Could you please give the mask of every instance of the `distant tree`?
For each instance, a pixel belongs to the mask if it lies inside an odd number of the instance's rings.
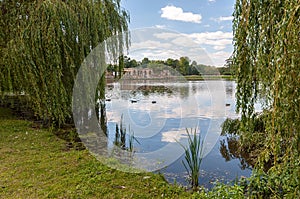
[[[170,66],[174,69],[178,71],[179,71],[179,60],[177,59],[168,58],[164,63],[165,65]]]
[[[166,62],[162,60],[154,60],[152,61],[151,62],[151,63],[156,64],[164,64]]]
[[[141,65],[144,66],[150,63],[150,62],[149,58],[146,57],[142,59],[144,60],[141,61]]]
[[[190,61],[188,57],[180,57],[179,62],[179,72],[183,75],[187,75],[188,73],[189,63]]]
[[[165,64],[168,66],[174,66],[175,65],[174,60],[175,59],[169,58],[165,61]]]
[[[191,66],[197,66],[197,62],[196,61],[192,61]]]
[[[180,67],[179,60],[177,59],[175,59],[173,63],[174,65],[171,67],[179,72],[180,71]]]
[[[234,71],[232,68],[232,55],[230,58],[226,59],[226,61],[223,67],[218,68],[219,71],[221,75],[233,75]]]
[[[228,68],[232,68],[233,60],[232,56],[229,57],[229,58],[225,60],[225,62],[224,67]]]
[[[130,60],[129,65],[131,68],[134,68],[138,66],[139,64],[135,59],[131,59],[133,60]]]
[[[124,68],[132,68],[136,67],[138,63],[137,62],[136,60],[129,58],[131,57],[125,56],[124,57]]]
[[[192,61],[192,62],[189,68],[189,75],[199,75],[199,71],[197,69],[197,62],[196,61]]]
[[[231,75],[230,69],[227,67],[219,67],[218,70],[220,73],[220,75]]]

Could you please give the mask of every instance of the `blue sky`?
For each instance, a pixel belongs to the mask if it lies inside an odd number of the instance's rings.
[[[210,63],[216,66],[222,66],[227,58],[231,55],[233,49],[232,42],[232,16],[234,4],[234,0],[170,0],[166,1],[158,0],[122,0],[121,3],[123,8],[125,8],[130,14],[130,18],[131,20],[129,26],[130,30],[145,28],[149,27],[158,28],[175,31],[182,34],[180,35],[183,37],[189,38],[205,51],[211,60]],[[189,56],[183,53],[179,56]],[[143,39],[149,43],[149,39]],[[206,62],[199,60],[198,62]],[[148,57],[151,58],[148,52]]]

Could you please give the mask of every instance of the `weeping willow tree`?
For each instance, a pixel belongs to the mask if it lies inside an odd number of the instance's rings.
[[[2,55],[0,70],[0,94],[4,95],[8,93],[17,95],[24,94],[29,97],[30,106],[34,111],[37,116],[51,123],[62,124],[72,120],[71,107],[72,91],[74,83],[74,79],[85,57],[101,42],[112,36],[127,31],[128,27],[129,15],[120,5],[120,0],[70,0],[66,1],[56,0],[44,0],[26,1],[18,0],[12,1],[4,0],[0,2],[2,10],[1,23],[1,39],[1,57]],[[105,79],[104,74],[99,83],[100,97],[104,98],[104,85]],[[115,48],[120,48],[120,43],[124,44],[121,48],[128,46],[128,37],[120,37],[121,42],[115,44]]]
[[[274,188],[270,184],[270,189],[273,194],[288,192],[293,195],[300,195],[299,189],[300,163],[299,157],[300,143],[300,0],[294,0],[281,1],[277,0],[236,0],[233,25],[234,37],[234,42],[233,65],[235,68],[237,80],[237,108],[242,114],[242,138],[246,140],[254,136],[253,131],[255,127],[253,123],[257,114],[255,114],[254,104],[259,98],[264,105],[265,111],[264,121],[263,144],[263,150],[259,157],[260,166],[267,162],[271,162],[271,168],[268,174],[275,173]]]

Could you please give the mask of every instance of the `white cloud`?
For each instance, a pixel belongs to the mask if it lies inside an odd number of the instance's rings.
[[[183,21],[186,22],[201,23],[202,16],[199,14],[195,14],[191,12],[184,12],[182,8],[173,6],[167,6],[161,9],[162,12],[161,17],[164,18],[171,20]]]
[[[210,18],[213,20],[218,22],[227,21],[232,21],[233,20],[233,16],[221,16],[217,18]]]
[[[183,37],[178,37],[173,40],[172,39],[172,43],[173,43],[179,46],[185,47],[189,47],[191,48],[200,46],[198,44],[194,42],[191,38],[185,36]]]
[[[231,53],[223,51],[219,51],[212,54],[215,56],[220,57],[226,56],[227,57],[228,57],[232,54]]]
[[[222,46],[231,45],[232,43],[232,38],[233,36],[231,32],[216,31],[216,32],[193,33],[191,34],[181,34],[164,32],[155,34],[153,35],[157,38],[166,40],[173,39],[172,42],[178,44],[182,46],[188,46],[192,47],[196,44],[201,44],[218,46]]]
[[[151,60],[166,60],[167,58],[171,58],[175,59],[179,57],[180,55],[175,53],[174,51],[170,50],[153,50],[149,51],[146,51],[140,52],[140,56],[139,54],[136,54],[137,57],[141,57],[136,59],[138,60],[142,60],[145,57],[149,58]]]
[[[159,29],[156,31],[148,31],[147,39],[143,38],[142,37],[143,41],[134,41],[134,38],[141,39],[141,37],[136,37],[132,38],[132,44],[129,51],[131,57],[137,60],[140,60],[147,56],[150,59],[159,59],[164,60],[168,58],[178,58],[182,56],[187,56],[191,59],[203,64],[219,66],[223,66],[225,64],[225,60],[231,55],[232,51],[232,40],[233,36],[232,32],[218,31],[186,34],[182,34]]]
[[[171,44],[169,43],[163,43],[159,41],[155,40],[156,41],[151,40],[147,40],[142,42],[136,43],[138,42],[132,43],[131,48],[132,50],[141,49],[156,49],[161,48],[166,49],[171,48]]]
[[[233,20],[233,16],[226,16],[224,17],[222,16],[218,18],[220,19],[218,20],[223,21],[232,21]]]
[[[229,32],[218,31],[214,32],[210,32],[198,33],[187,34],[185,35],[191,38],[197,43],[201,45],[207,46],[211,46],[215,51],[216,52],[209,52],[208,55],[212,60],[214,65],[219,67],[224,65],[225,61],[225,60],[229,58],[231,54],[228,50],[224,50],[230,48],[232,45],[232,40],[233,36],[232,32]]]
[[[190,36],[196,38],[200,40],[203,39],[211,40],[222,39],[232,39],[233,37],[232,32],[228,32],[216,31],[217,32],[212,32],[196,33],[190,34]]]
[[[216,2],[216,0],[208,0],[208,2]]]
[[[161,33],[157,33],[153,34],[156,38],[161,39],[167,40],[169,39],[176,38],[180,35],[177,33],[163,32],[159,32]]]
[[[213,47],[213,49],[218,50],[222,50],[226,48],[226,46],[219,46],[217,45]]]
[[[221,50],[225,49],[227,45],[231,45],[232,43],[232,38],[233,36],[231,32],[227,32],[217,31],[216,32],[212,32],[196,33],[191,34],[187,35],[187,36],[191,38],[197,43],[205,45],[212,45],[215,50]]]
[[[182,137],[186,137],[187,133],[186,134],[186,129],[178,129],[180,130],[176,130],[164,132],[162,133],[162,137],[161,141],[164,142],[175,143],[181,139]]]
[[[153,27],[163,29],[167,27],[164,25],[156,25]]]
[[[213,59],[215,66],[216,66],[220,67],[224,65],[226,60],[227,59],[231,56],[231,52],[220,51],[213,53],[209,54],[209,56]]]

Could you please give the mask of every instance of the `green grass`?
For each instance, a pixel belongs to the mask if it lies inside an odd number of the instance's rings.
[[[85,150],[79,151],[66,147],[66,141],[60,139],[48,130],[35,127],[32,122],[17,119],[13,117],[9,109],[0,108],[0,198],[163,198],[188,198],[192,195],[181,187],[171,185],[164,181],[161,176],[150,173],[143,173],[135,174],[122,172],[110,168],[102,164]]]

